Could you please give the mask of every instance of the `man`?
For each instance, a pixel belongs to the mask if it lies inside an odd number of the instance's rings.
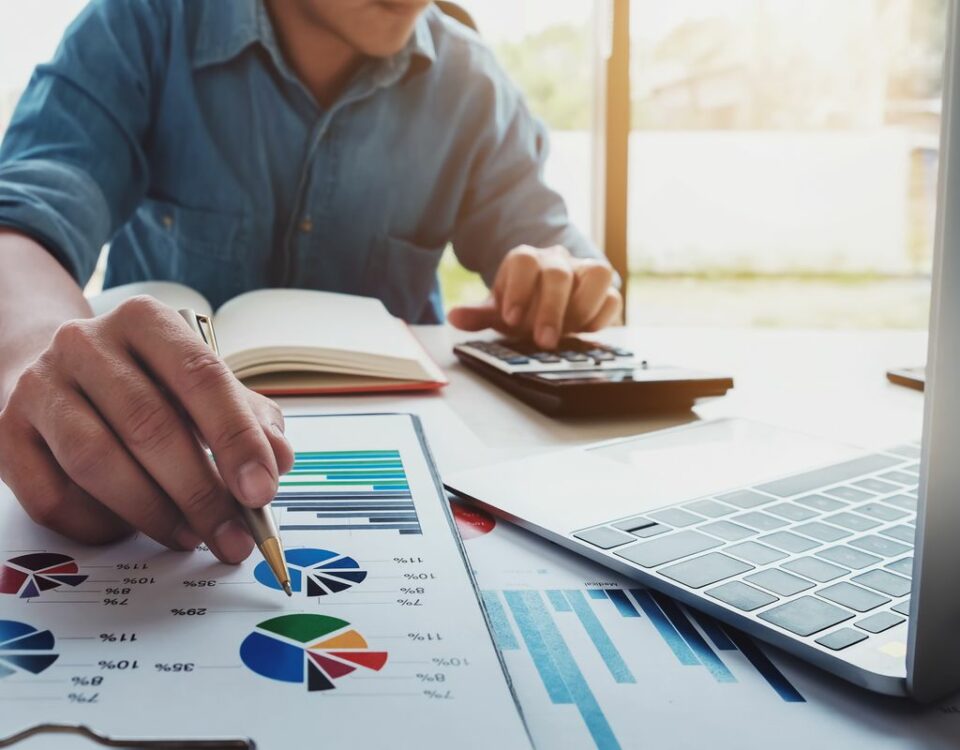
[[[423,0],[95,0],[69,29],[52,63],[38,67],[0,149],[0,476],[33,519],[78,540],[97,544],[137,529],[171,548],[191,549],[202,539],[225,562],[240,562],[253,547],[230,496],[253,508],[269,502],[293,460],[278,407],[244,388],[168,308],[139,297],[96,319],[81,293],[104,243],[111,242],[106,286],[148,279],[181,281],[202,291],[215,306],[243,291],[264,286],[297,286],[379,296],[393,313],[417,324],[442,320],[435,268],[448,240],[465,266],[481,273],[493,292],[487,304],[451,310],[450,321],[464,329],[494,328],[533,336],[542,347],[554,347],[563,331],[596,330],[620,316],[621,301],[610,268],[567,219],[562,200],[540,181],[545,134],[478,38]],[[201,449],[196,432],[216,455],[216,468]]]

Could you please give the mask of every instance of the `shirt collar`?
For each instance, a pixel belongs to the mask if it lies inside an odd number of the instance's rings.
[[[194,69],[226,62],[236,57],[253,43],[260,43],[279,65],[282,55],[265,7],[262,0],[207,0],[201,5],[202,9],[194,45],[193,64]],[[437,11],[431,6],[418,18],[413,33],[402,50],[389,57],[376,61],[374,75],[376,83],[381,86],[390,85],[408,74],[414,74],[428,68],[436,59],[436,51],[428,17]]]

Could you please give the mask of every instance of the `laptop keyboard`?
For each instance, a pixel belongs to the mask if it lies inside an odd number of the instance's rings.
[[[575,538],[616,555],[644,570],[698,591],[737,610],[837,652],[904,622],[908,616],[915,528],[920,449],[918,445],[905,445],[880,453],[611,522],[574,533]]]

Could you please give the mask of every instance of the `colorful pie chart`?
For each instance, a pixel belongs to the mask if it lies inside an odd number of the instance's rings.
[[[0,593],[27,598],[39,597],[44,592],[53,590],[64,586],[75,587],[84,582],[88,576],[79,574],[77,563],[73,558],[60,554],[43,552],[26,554],[11,558],[0,566]]]
[[[361,582],[366,578],[367,572],[361,569],[359,563],[351,557],[327,550],[311,548],[288,549],[285,554],[292,590],[303,594],[308,597],[320,597],[344,591]],[[270,588],[280,590],[280,586],[266,562],[258,563],[254,571],[254,576],[258,582]]]
[[[58,659],[58,654],[51,653],[55,646],[54,635],[48,630],[39,630],[28,624],[10,620],[0,620],[0,678],[26,673],[35,675],[44,671]]]
[[[305,684],[308,691],[322,691],[334,689],[336,681],[357,670],[379,671],[386,665],[388,652],[370,650],[364,637],[345,620],[328,616],[311,614],[289,614],[258,623],[256,630],[245,638],[240,647],[240,656],[245,666],[257,674],[278,681]]]

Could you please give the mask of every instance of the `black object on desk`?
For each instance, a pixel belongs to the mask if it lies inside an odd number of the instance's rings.
[[[723,396],[734,385],[731,377],[676,367],[651,364],[625,349],[575,337],[563,338],[555,351],[540,350],[530,342],[510,339],[468,341],[454,346],[454,353],[467,366],[505,390],[546,414],[587,416],[688,410],[698,398]]]

